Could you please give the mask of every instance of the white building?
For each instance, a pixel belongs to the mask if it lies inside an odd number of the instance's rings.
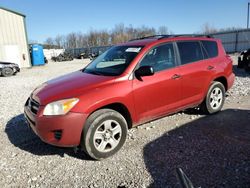
[[[0,61],[7,62],[17,63],[20,67],[30,67],[31,65],[29,50],[28,45],[27,33],[25,21],[25,15],[22,14],[2,7],[0,7]]]

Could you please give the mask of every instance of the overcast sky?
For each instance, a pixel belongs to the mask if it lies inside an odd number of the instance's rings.
[[[97,30],[102,29],[111,30],[115,24],[123,23],[126,25],[132,24],[135,28],[143,25],[151,27],[167,26],[169,30],[175,33],[192,33],[200,31],[203,24],[208,23],[216,28],[237,27],[246,28],[247,4],[248,0],[162,0],[102,0],[98,1],[76,0],[72,1],[60,0],[44,0],[40,1],[28,0],[0,0],[0,6],[20,12],[26,15],[26,18],[29,40],[35,40],[39,42],[44,42],[47,37],[54,37],[58,34],[67,34],[71,32],[79,32],[87,33],[90,29]]]

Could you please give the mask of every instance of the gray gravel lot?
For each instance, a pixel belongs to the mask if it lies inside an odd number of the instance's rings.
[[[28,69],[22,69],[20,73],[15,76],[6,78],[0,76],[0,139],[0,187],[99,187],[179,187],[175,174],[175,167],[182,167],[196,187],[250,187],[250,75],[241,70],[234,69],[237,77],[233,88],[229,91],[223,111],[213,116],[204,116],[193,110],[178,113],[143,125],[130,130],[128,139],[122,149],[115,155],[103,161],[93,161],[81,153],[75,154],[71,148],[57,148],[44,143],[29,129],[24,120],[23,111],[23,106],[31,91],[40,84],[52,78],[80,69],[89,62],[81,60],[75,60],[71,62],[51,63],[45,66]]]

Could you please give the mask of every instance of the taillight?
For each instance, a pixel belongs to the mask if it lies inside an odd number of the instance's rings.
[[[226,58],[232,61],[232,57],[231,59],[230,55],[226,54]]]
[[[226,55],[226,57],[229,62],[227,63],[232,63],[233,65],[233,61],[231,57],[229,56],[231,55]]]
[[[227,67],[229,67],[231,71],[230,72],[234,71],[233,70],[233,59],[229,56],[231,55],[226,55],[227,62],[226,60],[226,62],[229,66]]]

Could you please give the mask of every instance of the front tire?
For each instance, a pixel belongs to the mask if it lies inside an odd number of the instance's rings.
[[[201,105],[201,110],[206,114],[212,114],[218,112],[222,109],[225,99],[225,88],[223,84],[219,82],[216,81],[212,83],[208,91],[205,99]]]
[[[6,77],[10,76],[14,74],[14,70],[12,68],[6,67],[7,68],[3,68],[2,70],[2,74],[5,78]]]
[[[81,144],[82,148],[90,157],[94,159],[99,160],[109,157],[117,152],[122,147],[126,140],[127,134],[127,123],[125,119],[121,114],[116,111],[109,109],[100,109],[89,116],[87,120],[83,130]]]

